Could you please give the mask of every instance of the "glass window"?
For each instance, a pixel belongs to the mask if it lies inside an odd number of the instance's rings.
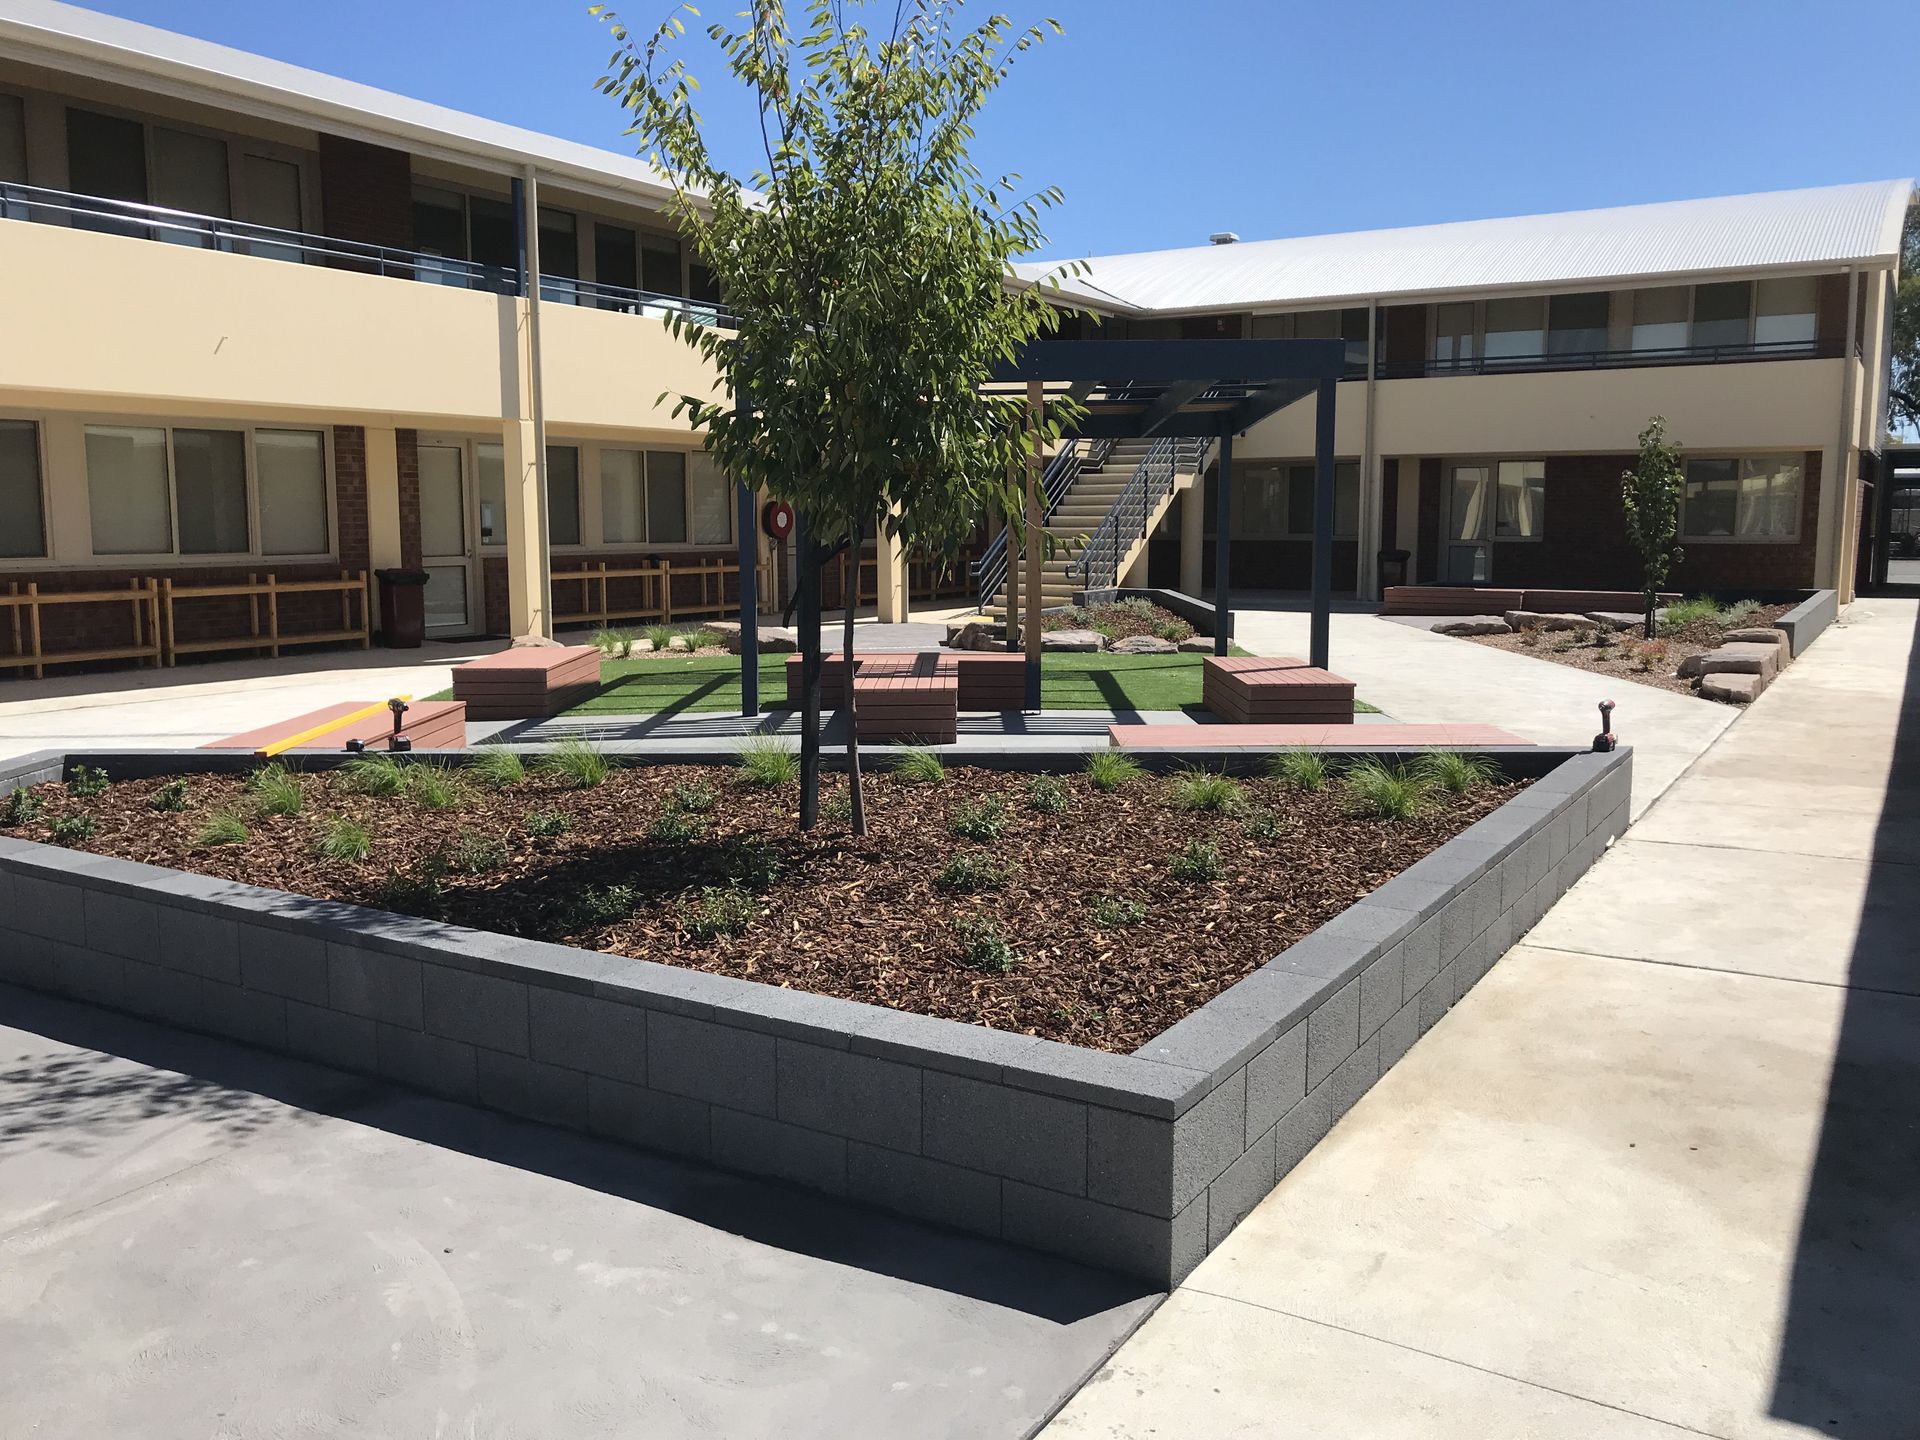
[[[732,537],[732,493],[727,478],[710,455],[701,450],[690,455],[689,478],[692,518],[692,540],[700,544],[726,544]]]
[[[647,459],[647,532],[649,541],[657,544],[680,543],[687,539],[686,491],[686,452],[648,452]]]
[[[464,488],[462,482],[463,456],[460,447],[452,445],[421,445],[418,452],[421,553],[425,557],[464,559],[467,549],[467,523]]]
[[[603,540],[609,543],[638,543],[646,540],[646,522],[644,460],[642,452],[609,448],[601,450],[601,485]]]
[[[1292,316],[1286,315],[1263,314],[1253,316],[1251,320],[1251,338],[1260,339],[1274,339],[1293,338]]]
[[[1733,538],[1787,541],[1796,536],[1803,466],[1799,456],[1769,456],[1734,459],[1693,459],[1688,461],[1683,533],[1687,539]]]
[[[301,173],[299,166],[293,163],[255,154],[241,156],[242,214],[249,223],[298,232],[304,228]],[[303,257],[298,247],[254,239],[247,244],[247,252],[255,256],[299,263]]]
[[[1755,344],[1811,344],[1816,337],[1817,281],[1813,276],[1762,280],[1756,284],[1754,339]]]
[[[1441,367],[1473,361],[1476,353],[1475,306],[1470,302],[1452,302],[1435,306],[1435,321],[1433,358]]]
[[[244,434],[238,431],[181,429],[173,431],[174,468],[179,549],[183,554],[218,554],[245,553],[250,549]]]
[[[1753,286],[1748,282],[1730,282],[1696,286],[1694,294],[1694,311],[1691,344],[1696,347],[1721,346],[1744,346],[1750,341],[1750,321]]]
[[[576,303],[577,287],[572,283],[579,276],[579,251],[576,218],[572,213],[540,207],[539,216],[539,261],[542,279],[541,292],[543,298],[560,303]]]
[[[504,451],[499,443],[480,443],[475,448],[475,462],[478,484],[480,540],[485,545],[502,545],[506,544]]]
[[[1686,349],[1689,342],[1689,316],[1691,293],[1687,286],[1669,286],[1632,292],[1632,348],[1637,351]]]
[[[93,553],[97,555],[170,553],[172,548],[166,431],[159,428],[106,426],[88,426],[85,438]]]
[[[475,287],[499,293],[512,293],[518,286],[519,247],[515,229],[514,210],[509,202],[475,196],[467,197],[469,258],[490,271]]]
[[[78,194],[144,203],[148,200],[146,158],[143,129],[138,122],[72,107],[67,113],[69,189]]]
[[[465,261],[467,254],[464,201],[457,193],[417,185],[413,197],[414,245],[422,255]],[[461,265],[438,267],[429,264],[416,267],[416,278],[460,287],[468,283],[465,267]]]
[[[24,110],[23,100],[16,96],[0,93],[0,182],[24,184],[28,182]]]
[[[1236,469],[1234,478],[1233,515],[1233,534],[1242,538],[1273,538],[1287,535],[1288,470],[1286,466],[1251,464]]]
[[[30,421],[0,419],[0,558],[42,557],[46,554],[37,424]]]
[[[636,233],[630,229],[603,222],[594,222],[595,279],[597,284],[630,290],[639,288],[639,266]],[[616,302],[602,299],[602,307],[612,307]]]
[[[1485,307],[1484,355],[1490,360],[1505,358],[1537,357],[1544,353],[1545,300],[1541,297],[1507,297],[1488,300]]]
[[[1544,503],[1544,460],[1504,461],[1498,463],[1494,537],[1500,539],[1540,539],[1543,533]]]
[[[1310,464],[1288,466],[1288,534],[1298,537],[1310,537],[1314,530],[1315,468]],[[1335,462],[1334,538],[1351,539],[1358,535],[1359,482],[1359,466],[1357,462]]]
[[[1550,297],[1549,305],[1548,353],[1556,355],[1587,354],[1605,351],[1608,347],[1609,296],[1607,292],[1584,292]]]
[[[160,206],[196,214],[226,218],[231,216],[227,148],[225,142],[208,136],[155,127],[152,135],[153,157],[153,201]],[[211,247],[213,237],[198,229],[156,227],[156,235],[165,241],[203,247]]]
[[[319,554],[329,550],[329,533],[324,435],[319,431],[257,430],[255,440],[261,554],[267,555]]]
[[[676,296],[682,293],[680,250],[677,242],[669,238],[644,234],[641,238],[641,288],[655,293]]]
[[[576,447],[549,445],[546,452],[549,531],[549,546],[576,546],[581,543],[579,453]]]

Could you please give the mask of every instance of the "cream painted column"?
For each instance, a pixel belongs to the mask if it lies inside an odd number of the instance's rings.
[[[880,526],[876,541],[877,581],[877,614],[880,621],[886,623],[904,623],[909,619],[910,603],[908,567],[905,544],[899,535],[888,533],[885,526]]]
[[[529,418],[507,420],[502,429],[505,502],[506,578],[510,635],[516,638],[552,635],[545,575],[544,514],[541,507],[537,457],[540,449],[534,422]]]
[[[1142,543],[1138,553],[1118,582],[1120,588],[1129,589],[1143,589],[1148,587],[1150,538]]]
[[[1815,552],[1814,587],[1841,590],[1843,602],[1851,597],[1851,564],[1842,549],[1849,528],[1845,512],[1855,489],[1857,470],[1855,447],[1859,437],[1858,408],[1860,366],[1856,358],[1859,337],[1859,305],[1862,276],[1857,266],[1848,269],[1847,327],[1842,360],[1836,443],[1823,448]]]
[[[1204,589],[1205,469],[1203,470],[1181,496],[1180,558],[1179,585],[1181,593],[1199,599]]]
[[[369,563],[371,569],[398,568],[403,564],[402,553],[397,442],[396,430],[392,427],[365,426],[364,431],[365,472]]]

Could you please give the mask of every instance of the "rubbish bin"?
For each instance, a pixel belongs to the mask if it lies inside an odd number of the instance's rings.
[[[388,648],[420,648],[424,637],[424,589],[430,577],[424,569],[380,569],[375,574],[380,584],[380,631],[383,645]]]
[[[1402,585],[1406,583],[1406,572],[1411,556],[1410,551],[1403,549],[1384,549],[1376,553],[1381,587]]]

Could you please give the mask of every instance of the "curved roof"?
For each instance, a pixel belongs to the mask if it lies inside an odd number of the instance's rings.
[[[1107,256],[1083,261],[1084,274],[1062,281],[1061,290],[1100,307],[1171,313],[1360,302],[1376,299],[1621,283],[1858,263],[1887,265],[1896,259],[1913,181],[1892,180],[1787,191]],[[1059,262],[1026,262],[1016,268],[1023,278],[1040,279]]]

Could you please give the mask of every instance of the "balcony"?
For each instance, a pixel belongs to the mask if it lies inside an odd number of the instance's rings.
[[[1818,339],[1646,349],[1574,351],[1514,356],[1489,356],[1380,363],[1375,374],[1382,380],[1438,376],[1503,375],[1566,371],[1582,371],[1840,358],[1845,350],[1844,341]]]

